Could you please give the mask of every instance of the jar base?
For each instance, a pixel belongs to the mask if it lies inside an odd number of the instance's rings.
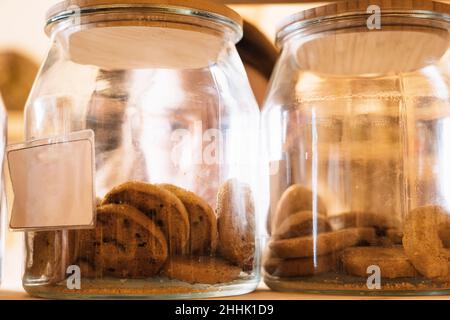
[[[429,280],[417,279],[396,279],[394,280],[382,279],[381,285],[381,289],[369,289],[365,279],[349,276],[334,274],[325,274],[313,277],[293,278],[281,278],[265,275],[264,280],[265,284],[272,290],[282,292],[295,292],[309,294],[355,296],[409,296],[432,295],[450,295],[450,281],[447,280],[439,283],[433,283]]]
[[[238,280],[232,283],[215,285],[191,285],[180,281],[156,280],[128,280],[124,281],[116,280],[82,280],[81,290],[71,290],[63,283],[52,285],[22,285],[27,293],[34,297],[50,299],[133,299],[156,300],[198,299],[205,298],[217,298],[243,295],[255,291],[260,281],[258,278],[248,280]]]

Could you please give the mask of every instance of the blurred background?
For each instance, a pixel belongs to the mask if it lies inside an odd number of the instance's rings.
[[[49,41],[43,30],[45,22],[45,15],[48,8],[61,0],[0,0],[0,92],[8,112],[8,144],[23,141],[23,109],[28,95],[40,65],[49,47]],[[301,10],[324,4],[319,2],[289,3],[281,3],[273,4],[238,0],[239,4],[228,4],[243,16],[246,22],[245,27],[245,37],[237,47],[244,62],[253,89],[259,103],[262,104],[267,85],[279,51],[274,47],[274,39],[278,22],[284,17]],[[6,240],[3,269],[2,288],[9,290],[16,290],[21,288],[21,280],[23,261],[23,247],[22,234],[6,231]]]

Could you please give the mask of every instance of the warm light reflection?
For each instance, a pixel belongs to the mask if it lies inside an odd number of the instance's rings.
[[[184,96],[183,90],[179,73],[169,70],[157,70],[153,71],[139,71],[134,74],[134,83],[141,84],[141,88],[135,91],[134,94],[138,100],[135,102],[140,132],[136,134],[142,136],[137,140],[147,142],[145,146],[140,146],[144,155],[146,167],[145,171],[152,173],[150,180],[158,182],[173,180],[173,177],[168,175],[171,171],[169,167],[172,165],[171,156],[171,134],[174,129],[170,121],[176,113],[178,107],[182,108]],[[177,163],[183,167],[186,164],[190,163],[191,154],[182,151],[181,158]]]
[[[443,203],[440,204],[446,208],[450,208],[450,188],[449,184],[450,180],[450,145],[448,142],[450,139],[450,118],[448,117],[441,120],[441,129],[438,137],[437,137],[440,153],[438,161],[438,175],[439,191],[440,191]]]
[[[446,100],[449,98],[449,93],[446,81],[447,80],[442,77],[442,71],[438,69],[436,65],[431,65],[433,66],[428,66],[424,68],[421,70],[423,75],[427,77],[429,79],[429,83],[433,85],[431,87],[433,90],[433,97],[435,97],[439,99]]]
[[[311,183],[313,195],[313,203],[312,207],[313,217],[313,247],[314,253],[313,258],[314,266],[316,269],[318,265],[317,254],[317,247],[318,243],[317,239],[318,235],[318,223],[317,219],[318,211],[318,163],[319,160],[318,157],[319,153],[318,144],[318,139],[317,120],[316,109],[313,107],[311,111],[311,137],[312,139],[311,144],[312,162],[311,160],[312,168],[312,179]]]

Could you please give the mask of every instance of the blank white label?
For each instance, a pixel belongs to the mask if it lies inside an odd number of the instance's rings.
[[[7,157],[14,198],[11,214],[10,226],[11,230],[31,230],[74,229],[93,226],[95,218],[94,161],[94,133],[89,130],[69,134],[68,136],[46,139],[7,147]]]

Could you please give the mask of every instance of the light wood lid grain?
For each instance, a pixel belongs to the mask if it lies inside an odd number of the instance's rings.
[[[78,64],[94,65],[107,70],[122,69],[167,68],[176,69],[201,68],[216,62],[229,41],[238,42],[242,36],[242,19],[237,13],[225,6],[214,1],[196,0],[67,0],[52,7],[47,14],[46,34],[56,34],[56,38],[61,43],[66,58]],[[79,8],[79,21],[76,14]]]
[[[69,10],[73,10],[73,6],[78,7],[82,10],[108,7],[115,8],[161,8],[168,7],[172,9],[180,9],[176,13],[188,15],[196,15],[213,18],[216,17],[220,17],[226,20],[229,20],[242,27],[243,21],[239,14],[225,5],[213,1],[199,0],[67,0],[54,5],[47,13],[47,21]]]
[[[400,11],[423,11],[440,13],[445,14],[450,14],[450,4],[437,1],[423,0],[351,0],[347,1],[337,1],[333,3],[305,10],[292,15],[288,17],[280,23],[278,30],[280,31],[294,23],[301,22],[305,22],[309,20],[313,20],[354,13],[367,14],[367,10],[370,5],[376,5],[380,7],[381,13],[385,12]]]

